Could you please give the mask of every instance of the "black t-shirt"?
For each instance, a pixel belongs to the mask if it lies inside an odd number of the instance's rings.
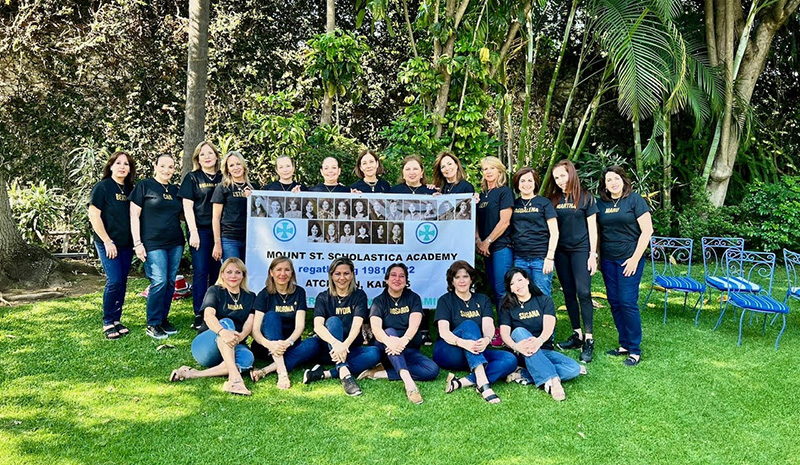
[[[306,294],[304,287],[296,286],[295,291],[287,295],[275,294],[269,294],[266,288],[261,290],[257,296],[253,305],[254,311],[265,313],[272,311],[276,312],[280,318],[282,329],[282,338],[287,338],[292,334],[295,328],[297,310],[307,311]]]
[[[430,189],[425,185],[421,185],[415,188],[412,188],[403,183],[391,187],[388,193],[399,194],[429,195],[431,195],[437,191]]]
[[[404,289],[402,294],[399,299],[395,299],[389,295],[388,290],[385,290],[373,300],[369,315],[381,318],[383,329],[390,328],[397,330],[401,336],[407,331],[411,314],[423,312],[420,296],[414,292],[408,289]],[[419,348],[421,345],[421,334],[418,330],[409,343],[410,348]]]
[[[223,205],[221,221],[221,236],[224,237],[244,242],[246,238],[247,210],[247,203],[248,199],[245,195],[246,185],[238,185],[234,183],[229,187],[222,184],[217,186],[212,197],[212,203]],[[256,184],[251,183],[253,191],[259,188]]]
[[[509,326],[513,330],[519,327],[527,329],[535,338],[542,334],[544,317],[546,314],[555,317],[555,311],[552,299],[544,295],[539,296],[533,296],[521,306],[515,306],[511,308],[502,308],[498,313],[499,325]],[[553,350],[552,336],[542,344],[541,349]]]
[[[493,308],[490,300],[488,296],[481,294],[473,294],[468,303],[463,300],[454,292],[448,292],[438,299],[434,320],[436,321],[443,320],[449,321],[451,331],[467,320],[473,320],[482,330],[482,319],[485,317],[493,318]]]
[[[210,177],[201,170],[197,170],[187,174],[184,179],[180,187],[178,194],[181,198],[193,201],[193,209],[196,226],[199,228],[211,229],[212,225],[212,217],[213,209],[211,200],[215,189],[221,182],[222,178],[222,174],[218,171],[214,176]]]
[[[491,189],[487,192],[481,192],[479,202],[477,208],[477,221],[478,233],[482,241],[485,240],[491,233],[499,222],[501,210],[513,208],[514,204],[514,198],[513,193],[509,187],[505,186],[495,188]],[[507,228],[500,237],[494,239],[489,248],[490,251],[496,251],[510,246],[511,236],[511,228]]]
[[[234,323],[235,328],[237,332],[241,332],[246,321],[249,315],[253,313],[253,307],[256,297],[252,292],[240,290],[239,296],[231,295],[226,288],[218,285],[214,285],[208,289],[202,303],[203,310],[209,307],[215,308],[215,315],[218,320],[225,318],[231,319]],[[199,332],[201,333],[209,329],[205,321],[201,327]],[[237,297],[238,303],[232,298]]]
[[[613,201],[606,202],[600,198],[597,199],[598,215],[598,223],[600,230],[600,247],[602,258],[613,260],[624,260],[630,258],[634,253],[641,231],[637,219],[646,213],[650,212],[650,208],[644,199],[635,191],[626,197]]]
[[[178,195],[178,187],[170,183],[166,187],[151,177],[139,182],[135,187],[129,197],[131,201],[142,209],[140,216],[140,237],[146,251],[180,246],[184,245],[184,237],[180,222],[182,211],[182,203]]]
[[[300,186],[300,191],[306,191],[308,190],[305,186],[298,182],[293,180],[291,184],[285,184],[277,180],[276,181],[269,183],[264,186],[262,190],[271,191],[281,191],[288,192],[293,190],[295,186]]]
[[[117,247],[130,248],[133,243],[130,228],[130,214],[129,197],[133,188],[118,184],[113,178],[109,177],[96,184],[92,190],[89,203],[100,210],[102,223],[108,235]],[[99,243],[104,242],[93,230],[94,239]]]
[[[558,221],[559,233],[558,250],[567,252],[590,251],[589,235],[587,221],[588,217],[598,212],[597,206],[593,197],[586,192],[582,192],[581,205],[576,206],[571,200],[567,201],[566,196],[562,194],[561,198],[555,207]]]
[[[548,199],[538,195],[526,200],[521,198],[516,199],[511,222],[513,255],[528,258],[541,258],[546,256],[550,237],[547,220],[557,216],[556,212],[551,203]]]
[[[354,317],[362,317],[365,321],[368,316],[367,304],[368,300],[364,290],[357,289],[339,302],[339,298],[331,296],[328,291],[321,292],[317,297],[315,302],[314,317],[322,317],[326,320],[331,317],[336,316],[342,320],[343,326],[343,337],[346,339],[350,331]],[[352,345],[357,346],[363,344],[363,340],[360,333]]]
[[[350,186],[352,189],[356,189],[364,193],[382,193],[389,192],[391,188],[390,184],[383,179],[379,178],[378,179],[374,186],[369,184],[365,180],[361,179],[357,181]]]
[[[341,193],[350,193],[351,189],[341,184],[337,184],[336,186],[327,186],[323,183],[310,187],[309,191],[316,192]]]
[[[470,183],[464,179],[463,179],[455,184],[447,183],[442,187],[441,193],[444,194],[473,193],[475,192],[474,186]]]

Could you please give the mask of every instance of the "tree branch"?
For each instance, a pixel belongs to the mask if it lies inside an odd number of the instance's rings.
[[[490,72],[490,77],[493,79],[497,71],[504,62],[512,44],[516,37],[520,27],[520,22],[515,20],[514,20],[509,28],[508,32],[499,53],[499,57],[497,61],[497,65]],[[527,16],[532,7],[532,3],[529,0],[524,7],[524,15]]]

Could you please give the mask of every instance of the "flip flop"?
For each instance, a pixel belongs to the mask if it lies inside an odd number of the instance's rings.
[[[250,373],[250,377],[253,382],[256,383],[261,379],[266,376],[263,372],[263,369],[260,369],[256,370],[251,370]]]
[[[423,403],[423,399],[419,391],[419,389],[414,389],[406,391],[407,397],[409,401],[417,405],[421,404]]]
[[[251,396],[252,392],[245,387],[243,380],[239,380],[234,382],[226,381],[223,385],[223,391],[236,395]]]

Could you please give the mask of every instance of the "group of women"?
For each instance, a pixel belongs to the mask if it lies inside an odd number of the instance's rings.
[[[317,297],[314,313],[314,338],[301,340],[305,324],[305,291],[297,285],[292,263],[287,258],[273,261],[265,288],[257,297],[248,290],[244,259],[247,197],[260,186],[250,180],[245,160],[239,152],[229,152],[221,161],[215,145],[202,141],[193,153],[193,169],[178,187],[170,183],[176,162],[169,154],[156,158],[153,176],[133,186],[137,165],[129,154],[119,151],[110,157],[92,193],[89,212],[97,249],[108,277],[103,300],[103,331],[107,339],[116,339],[130,332],[120,321],[128,272],[134,252],[142,261],[151,282],[147,302],[147,334],[159,340],[178,331],[167,319],[184,242],[180,219],[185,217],[194,273],[194,328],[200,332],[191,349],[197,361],[209,369],[200,371],[182,367],[172,373],[171,380],[228,374],[224,390],[249,395],[240,373],[251,368],[255,355],[272,362],[260,370],[250,370],[254,382],[275,371],[280,388],[289,388],[289,370],[312,360],[333,365],[329,370],[316,366],[304,373],[304,383],[339,377],[347,394],[359,395],[358,378],[402,379],[411,402],[423,401],[415,382],[435,378],[440,367],[471,372],[464,378],[448,375],[446,392],[473,385],[487,402],[500,402],[490,385],[501,378],[539,385],[557,399],[565,398],[561,381],[574,377],[582,367],[553,349],[580,349],[580,361],[591,362],[594,350],[591,278],[598,269],[598,253],[613,317],[619,333],[619,346],[607,354],[626,357],[623,364],[633,366],[640,362],[641,325],[637,301],[646,248],[653,230],[648,207],[619,166],[604,170],[597,200],[582,187],[575,166],[567,159],[556,164],[543,196],[539,196],[540,178],[534,169],[522,168],[511,178],[512,191],[504,164],[494,156],[481,159],[481,191],[474,194],[477,204],[476,250],[484,258],[492,296],[473,293],[478,276],[467,262],[455,262],[446,273],[448,293],[440,298],[434,317],[439,335],[430,360],[419,352],[420,345],[431,342],[419,297],[410,290],[406,265],[396,263],[386,270],[386,288],[368,311],[366,295],[355,285],[353,263],[342,259],[329,267],[329,289]],[[360,180],[347,188],[338,181],[342,171],[336,158],[325,158],[320,171],[323,182],[307,190],[334,193],[382,192],[427,195],[442,193],[474,193],[459,158],[450,152],[441,152],[433,165],[433,184],[428,184],[420,156],[405,157],[401,177],[394,187],[379,176],[385,173],[379,157],[368,149],[359,154],[355,170]],[[555,317],[551,296],[553,270],[558,274],[573,332],[565,341],[553,345]],[[279,179],[263,189],[298,192],[307,189],[294,179],[295,164],[289,157],[280,157],[275,164]],[[370,323],[375,340],[363,345],[361,325]],[[518,352],[519,360],[509,352],[492,348],[504,344]],[[250,349],[242,345],[250,334],[254,342]],[[500,325],[495,327],[494,308]]]

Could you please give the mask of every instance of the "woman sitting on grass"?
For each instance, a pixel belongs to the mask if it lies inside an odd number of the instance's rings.
[[[551,395],[557,402],[566,398],[561,382],[577,377],[581,371],[580,365],[569,357],[553,350],[552,337],[556,321],[555,311],[552,299],[544,294],[536,287],[527,271],[521,268],[513,267],[504,276],[505,293],[499,313],[500,334],[505,344],[513,349],[524,357],[525,368],[518,371],[521,384],[534,383]]]
[[[193,357],[201,365],[208,368],[204,370],[196,370],[187,366],[182,366],[171,373],[169,380],[174,382],[192,378],[223,376],[227,376],[228,380],[223,384],[223,390],[232,394],[251,395],[242,378],[241,371],[249,370],[253,366],[254,356],[244,343],[253,326],[253,306],[256,296],[247,289],[247,269],[240,259],[233,257],[226,260],[223,264],[216,284],[208,289],[203,303],[204,313],[204,322],[192,343],[191,349]]]

